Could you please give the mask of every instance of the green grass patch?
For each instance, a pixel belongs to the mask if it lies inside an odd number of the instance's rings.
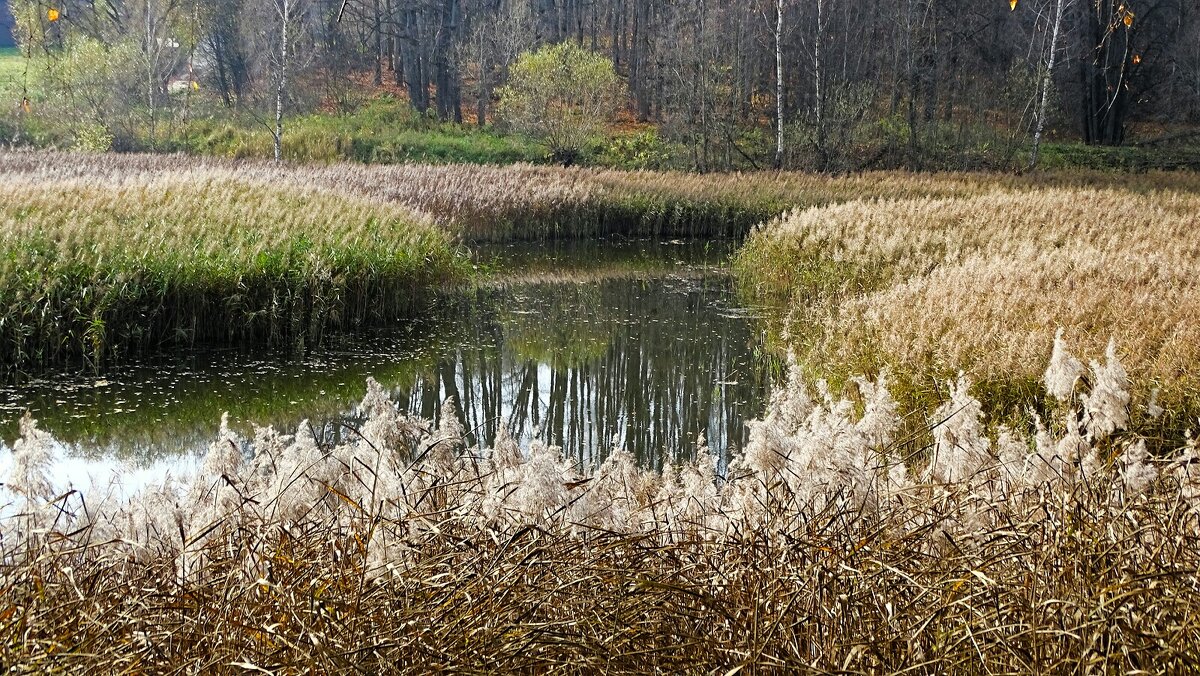
[[[348,161],[376,164],[392,164],[410,162],[435,163],[507,164],[545,161],[546,154],[543,146],[523,137],[497,134],[494,130],[440,122],[421,116],[405,103],[385,97],[371,101],[352,112],[341,114],[316,113],[288,118],[285,122],[283,149],[285,160],[304,162],[327,162]],[[250,119],[215,116],[188,122],[164,143],[166,148],[196,154],[240,158],[272,158],[273,138],[265,126]]]
[[[25,75],[25,60],[18,48],[0,48],[0,102],[3,108],[16,108],[20,103],[20,98]]]
[[[1104,171],[1145,171],[1154,169],[1187,170],[1200,170],[1200,135],[1195,141],[1162,145],[1097,146],[1080,143],[1050,143],[1042,146],[1038,167],[1049,170],[1082,169]]]

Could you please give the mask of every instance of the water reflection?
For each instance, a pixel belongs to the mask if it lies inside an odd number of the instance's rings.
[[[481,292],[480,305],[495,309],[472,313],[479,342],[442,356],[434,369],[412,385],[398,388],[397,398],[412,411],[434,418],[440,401],[452,395],[461,403],[464,426],[491,440],[502,422],[524,443],[535,437],[564,448],[567,454],[586,464],[600,461],[614,442],[636,453],[644,464],[655,466],[684,459],[699,433],[704,433],[713,448],[722,451],[740,447],[745,439],[745,420],[761,413],[764,394],[777,364],[763,354],[756,327],[734,303],[731,287],[725,277],[673,275],[652,280],[619,279],[581,284],[527,284],[516,290]]]
[[[769,381],[779,363],[765,354],[754,313],[739,305],[729,279],[717,268],[726,250],[711,245],[634,242],[617,246],[509,247],[487,252],[479,264],[500,270],[494,277],[508,280],[442,301],[424,324],[361,336],[299,360],[210,351],[115,369],[101,377],[63,375],[0,390],[4,439],[12,440],[20,412],[29,409],[74,455],[126,458],[144,466],[167,457],[193,455],[212,439],[222,412],[228,411],[235,425],[248,433],[251,422],[293,431],[301,418],[312,422],[303,431],[333,442],[361,421],[355,408],[370,375],[389,388],[403,409],[435,419],[442,401],[452,395],[459,403],[463,425],[479,440],[489,444],[502,422],[525,444],[535,437],[560,446],[584,464],[601,461],[615,440],[651,466],[685,459],[701,431],[723,455],[745,443],[745,421],[761,413]]]

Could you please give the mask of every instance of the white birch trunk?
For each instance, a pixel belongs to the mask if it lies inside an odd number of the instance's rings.
[[[824,29],[823,0],[816,0],[817,19],[814,46],[815,119],[816,123],[816,140],[822,163],[822,169],[824,169],[825,143],[824,111],[825,107],[823,81],[824,74],[823,61],[823,45]]]
[[[161,46],[156,43],[156,37],[152,26],[151,3],[147,2],[144,15],[145,25],[146,92],[149,118],[149,132],[151,145],[154,145],[156,137],[156,119],[155,76],[157,68],[157,54]]]
[[[775,0],[776,17],[775,38],[776,84],[776,116],[777,114],[775,169],[782,168],[784,151],[784,103],[782,43],[784,27],[784,0]]]
[[[290,18],[291,0],[282,0],[279,10],[281,20],[280,41],[280,61],[277,82],[274,139],[274,158],[276,162],[282,161],[282,143],[284,100],[286,92],[288,52],[289,52],[288,33]]]
[[[1046,69],[1042,76],[1040,102],[1038,108],[1029,168],[1031,170],[1035,169],[1038,161],[1042,135],[1044,130],[1049,91],[1052,84],[1052,77],[1056,62],[1056,55],[1061,23],[1065,6],[1069,0],[1056,0],[1056,8]]]

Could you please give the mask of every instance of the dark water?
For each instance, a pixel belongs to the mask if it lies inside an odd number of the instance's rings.
[[[302,418],[310,421],[303,431],[333,442],[359,420],[355,409],[369,375],[384,384],[404,410],[435,419],[444,398],[455,397],[465,427],[488,443],[502,422],[524,443],[537,436],[586,463],[602,460],[615,440],[652,467],[686,458],[701,431],[716,451],[738,449],[745,440],[745,421],[761,414],[769,381],[780,366],[765,352],[755,312],[742,306],[722,265],[730,250],[726,244],[631,242],[560,246],[513,246],[478,252],[479,266],[492,272],[488,283],[440,302],[422,324],[355,337],[302,360],[213,350],[178,358],[161,358],[95,375],[62,374],[0,391],[3,439],[10,442],[16,436],[16,419],[27,409],[76,456],[127,458],[141,465],[205,449],[226,410],[234,425],[249,432],[251,422],[293,431]]]

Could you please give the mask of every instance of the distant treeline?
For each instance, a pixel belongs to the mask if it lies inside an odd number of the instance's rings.
[[[424,114],[448,122],[504,125],[495,115],[497,95],[518,55],[545,44],[573,41],[609,57],[630,86],[625,133],[604,141],[632,163],[653,167],[673,157],[673,165],[702,170],[782,166],[836,170],[878,166],[954,168],[1008,165],[1027,150],[1044,89],[1049,94],[1045,125],[1049,139],[1103,147],[1146,142],[1197,145],[1192,125],[1200,124],[1200,9],[1193,0],[898,0],[747,0],[735,3],[706,0],[215,0],[58,0],[11,0],[24,54],[36,59],[42,109],[88,128],[83,140],[152,147],[189,120],[231,117],[272,129],[277,108],[293,112],[354,110],[372,90],[389,89]],[[1056,63],[1047,79],[1055,17],[1061,14]]]

